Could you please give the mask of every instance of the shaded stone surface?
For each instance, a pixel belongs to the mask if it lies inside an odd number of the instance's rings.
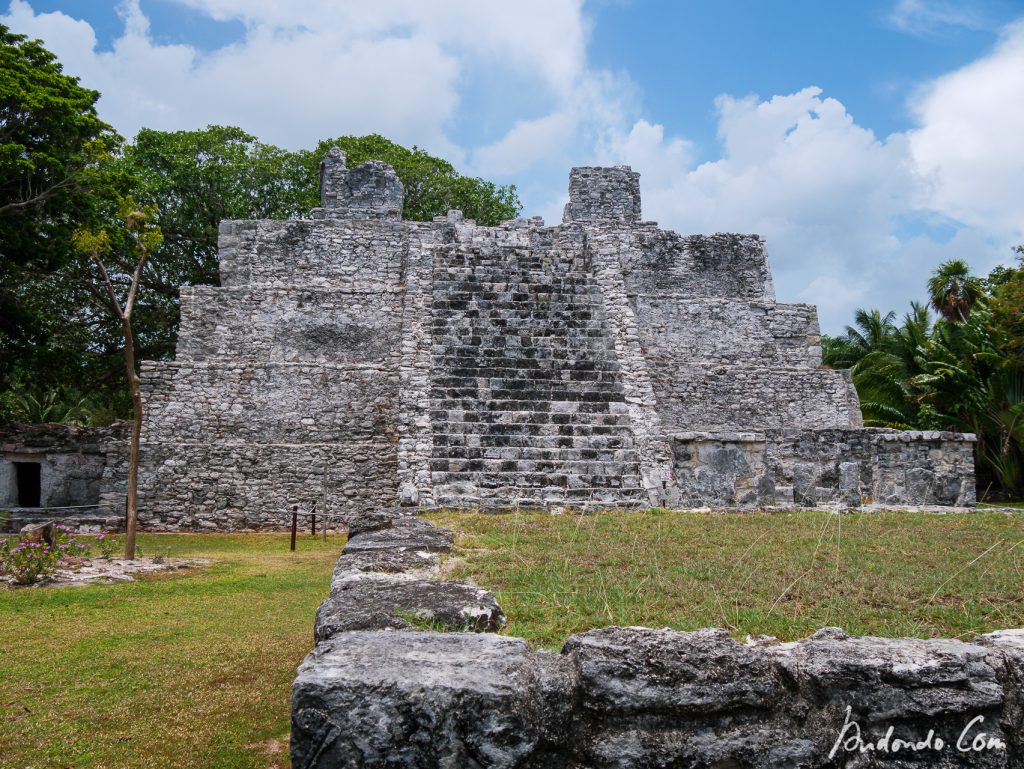
[[[79,530],[114,530],[122,523],[127,474],[120,462],[127,457],[128,423],[117,423],[108,427],[88,428],[61,424],[0,425],[0,509],[9,513],[9,518],[0,521],[0,531],[17,532],[26,525],[55,521],[68,528]],[[33,488],[27,495],[19,467],[26,465],[35,465]]]
[[[460,766],[631,767],[735,767],[765,769],[777,767],[1022,767],[1020,709],[1022,636],[987,636],[972,644],[949,640],[851,638],[833,628],[798,643],[749,648],[734,641],[724,631],[704,630],[691,633],[639,628],[606,628],[571,636],[561,655],[529,651],[523,641],[481,635],[392,632],[342,634],[317,647],[302,666],[295,690],[293,754],[303,761],[325,742],[329,744],[319,760],[295,766],[436,767]],[[537,723],[560,738],[557,751],[537,732]]]
[[[558,676],[565,662],[552,655],[536,655],[523,640],[486,634],[446,634],[400,631],[345,633],[317,646],[299,668],[292,695],[292,766],[296,769],[319,767],[488,767],[559,766],[567,747],[549,719],[552,713],[567,713],[566,688],[556,685],[546,688],[538,682]]]
[[[314,629],[314,640],[319,643],[341,632],[360,630],[415,629],[419,624],[437,630],[479,632],[499,630],[505,623],[505,616],[490,592],[465,583],[447,580],[410,579],[393,576],[358,575],[332,583],[332,595],[319,606]]]
[[[450,550],[453,542],[452,533],[445,529],[432,526],[428,523],[416,518],[396,519],[391,528],[366,531],[350,538],[343,551],[345,555],[385,550],[391,552],[399,550],[446,552]]]
[[[392,528],[395,515],[389,511],[375,511],[355,516],[349,520],[347,526],[349,539],[361,534],[372,531]]]

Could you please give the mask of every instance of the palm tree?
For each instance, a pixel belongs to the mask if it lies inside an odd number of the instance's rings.
[[[840,369],[853,367],[864,357],[874,351],[884,349],[890,336],[897,330],[894,324],[895,313],[890,311],[883,317],[878,309],[867,310],[857,309],[854,326],[847,326],[842,336],[823,338],[823,362],[831,367]]]
[[[913,385],[913,377],[921,371],[923,346],[927,343],[930,320],[927,308],[919,304],[912,304],[911,312],[905,315],[903,323],[899,328],[894,323],[895,313],[891,312],[883,316],[876,310],[869,312],[858,310],[855,321],[862,331],[848,328],[846,338],[859,341],[860,346],[867,351],[852,368],[853,380],[859,395],[866,426],[886,427],[904,429],[915,427],[918,419],[919,402],[918,393]]]
[[[978,280],[970,275],[969,267],[964,260],[952,259],[941,264],[934,272],[927,285],[931,306],[948,321],[961,323],[965,322],[975,304],[984,294],[983,288]]]

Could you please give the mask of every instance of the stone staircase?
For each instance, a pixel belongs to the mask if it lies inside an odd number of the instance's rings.
[[[524,242],[516,239],[449,243],[436,249],[433,263],[431,411],[433,446],[430,464],[434,503],[439,506],[505,508],[566,504],[576,508],[644,505],[648,498],[642,486],[638,456],[631,431],[613,339],[607,328],[599,291],[582,247],[563,249],[549,229]]]

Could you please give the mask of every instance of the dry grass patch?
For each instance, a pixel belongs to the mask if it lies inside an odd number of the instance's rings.
[[[467,578],[493,591],[509,617],[508,633],[556,650],[569,634],[606,625],[664,627],[686,630],[726,626],[737,636],[764,634],[795,641],[827,625],[838,625],[855,634],[928,637],[949,636],[965,638],[994,629],[1024,626],[1024,514],[987,512],[951,515],[906,512],[838,515],[825,512],[707,514],[655,511],[579,516],[535,514],[495,515],[444,513],[430,518],[457,531],[453,577]]]

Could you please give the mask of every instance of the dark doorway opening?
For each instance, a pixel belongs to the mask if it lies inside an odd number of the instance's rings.
[[[18,505],[22,507],[37,508],[41,506],[41,464],[36,462],[14,462],[17,476]]]

